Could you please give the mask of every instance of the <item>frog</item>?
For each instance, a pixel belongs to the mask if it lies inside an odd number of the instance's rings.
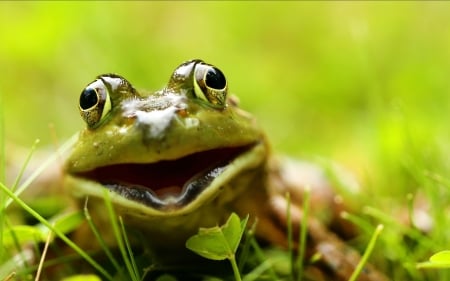
[[[123,219],[124,224],[140,234],[146,244],[164,263],[187,261],[191,253],[185,248],[186,240],[203,228],[216,226],[224,223],[232,212],[242,217],[248,215],[255,223],[255,236],[269,244],[284,247],[288,246],[286,226],[290,223],[298,230],[303,221],[303,204],[306,192],[311,199],[309,216],[305,223],[307,227],[307,254],[321,256],[311,272],[319,272],[313,280],[347,280],[360,260],[359,253],[346,244],[345,236],[354,232],[354,228],[338,214],[347,207],[333,190],[331,181],[327,179],[324,169],[315,164],[276,155],[272,152],[267,136],[254,116],[240,108],[238,97],[229,94],[229,83],[224,73],[217,67],[197,58],[181,63],[172,73],[167,85],[156,91],[137,90],[128,80],[117,74],[101,74],[81,91],[78,108],[86,126],[79,134],[78,139],[64,165],[64,186],[80,205],[85,204],[106,237],[112,232],[104,203],[106,194],[118,215]],[[388,280],[376,268],[368,264],[357,280]],[[290,207],[290,217],[285,211]]]

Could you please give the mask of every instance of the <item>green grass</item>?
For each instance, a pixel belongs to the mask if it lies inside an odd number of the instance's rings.
[[[389,276],[401,280],[445,280],[448,273],[449,263],[447,251],[442,251],[431,257],[429,262],[425,261],[433,252],[442,247],[441,240],[440,230],[423,233],[415,225],[399,224],[397,213],[386,212],[374,202],[365,202],[366,206],[357,214],[344,214],[350,220],[360,227],[362,231],[362,241],[353,245],[360,248],[364,253],[360,263],[349,280],[355,280],[365,263],[369,261],[377,266]],[[57,214],[55,219],[45,219],[17,196],[7,186],[0,184],[2,191],[24,210],[30,214],[44,226],[32,226],[12,225],[8,222],[3,225],[3,244],[2,248],[7,250],[3,263],[0,267],[1,278],[6,278],[8,274],[16,274],[22,278],[30,274],[35,276],[37,268],[29,263],[23,269],[17,268],[17,263],[12,263],[12,253],[18,252],[25,256],[24,248],[25,242],[33,241],[42,243],[49,239],[51,234],[47,228],[79,255],[78,259],[84,259],[96,269],[99,275],[106,280],[116,280],[117,276],[133,280],[141,280],[140,275],[144,276],[149,272],[144,268],[138,266],[136,262],[140,257],[134,255],[130,247],[122,220],[117,221],[106,192],[105,197],[106,208],[109,215],[120,250],[121,255],[113,256],[105,245],[103,249],[117,272],[112,273],[104,264],[100,264],[91,257],[89,253],[80,248],[68,238],[67,234],[79,225],[83,217],[81,213],[64,216]],[[305,261],[302,253],[305,246],[305,229],[303,224],[300,230],[299,247],[298,256],[289,251],[275,252],[271,249],[264,253],[254,239],[251,228],[247,234],[248,237],[241,246],[241,250],[248,248],[252,254],[242,255],[237,255],[239,260],[235,260],[235,245],[232,253],[225,253],[226,257],[232,256],[233,269],[226,273],[220,272],[213,278],[230,278],[231,274],[239,274],[237,270],[241,270],[242,280],[302,280],[303,265]],[[54,260],[45,261],[44,267],[54,263],[63,263],[69,261],[71,257],[60,256]],[[293,265],[290,270],[280,269],[278,264],[291,260]],[[46,254],[37,248],[41,247],[36,244],[37,256]],[[310,201],[306,195],[304,204],[307,210]],[[373,222],[380,223],[386,226],[384,232],[381,225],[375,226]],[[241,228],[234,230],[234,233],[242,235]],[[415,198],[408,196],[411,207]],[[147,260],[146,267],[152,267],[151,261]],[[254,264],[254,268],[249,271],[248,264]],[[85,210],[85,217],[90,218],[88,210]],[[222,248],[217,246],[210,246],[212,250]],[[409,215],[417,210],[412,206]],[[193,277],[197,274],[194,267],[192,271]],[[378,203],[382,205],[386,201],[380,199]],[[91,224],[91,228],[95,231],[96,226]],[[173,270],[177,271],[176,267],[168,271],[169,274]],[[3,208],[7,208],[5,199]],[[97,239],[102,240],[100,236],[96,235]],[[216,260],[214,252],[212,259]],[[431,214],[436,210],[430,209]],[[291,232],[289,226],[286,231]],[[125,266],[118,265],[124,262]],[[365,241],[364,237],[371,240]],[[223,243],[218,239],[217,243]],[[241,264],[247,264],[246,268]],[[440,182],[444,181],[439,177]],[[408,206],[407,201],[404,206]],[[435,220],[435,224],[440,222]]]
[[[115,72],[122,74],[139,88],[156,89],[164,85],[173,69],[182,61],[197,57],[218,66],[228,78],[231,91],[239,96],[242,107],[255,115],[266,130],[276,152],[308,159],[333,159],[356,174],[365,191],[357,200],[363,207],[360,212],[346,215],[361,228],[362,234],[353,244],[363,253],[378,224],[384,225],[369,259],[395,280],[450,280],[450,271],[440,262],[423,264],[434,254],[449,249],[450,241],[450,178],[450,131],[447,124],[450,119],[450,88],[448,84],[450,53],[450,4],[443,2],[263,2],[154,3],[140,2],[131,3],[37,2],[0,2],[0,74],[0,143],[14,143],[28,148],[39,137],[41,148],[63,142],[84,126],[77,112],[77,101],[82,88],[100,73]],[[1,234],[23,222],[23,211],[2,192],[0,196],[0,206],[8,208],[0,214]],[[425,234],[417,225],[398,224],[399,220],[407,220],[418,206],[425,208],[434,226]],[[11,189],[17,174],[4,174],[4,161],[16,153],[0,145],[0,181]],[[279,260],[286,260],[275,251],[263,253],[276,272],[287,272]],[[11,255],[1,247],[0,271],[10,264]],[[25,176],[15,191],[31,185],[33,177]],[[20,167],[26,160],[20,159],[13,162]],[[34,200],[23,198],[32,206]]]

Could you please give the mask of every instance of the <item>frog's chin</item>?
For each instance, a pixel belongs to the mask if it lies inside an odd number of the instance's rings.
[[[80,194],[97,196],[102,196],[98,187],[105,187],[112,192],[115,201],[122,207],[127,206],[131,208],[137,207],[142,208],[144,204],[150,212],[162,213],[194,208],[200,204],[215,197],[224,185],[243,171],[257,167],[265,160],[265,145],[259,142],[248,145],[214,149],[196,153],[174,160],[143,164],[126,163],[100,167],[90,171],[71,175],[85,182],[82,186]],[[94,184],[97,187],[83,188],[86,184],[90,185]],[[79,191],[81,187],[76,187]]]

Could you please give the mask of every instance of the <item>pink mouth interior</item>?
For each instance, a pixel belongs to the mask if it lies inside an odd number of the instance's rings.
[[[179,195],[187,183],[203,176],[209,171],[220,165],[226,165],[242,153],[250,148],[250,146],[243,146],[239,147],[222,148],[195,153],[176,160],[161,161],[154,163],[130,163],[118,164],[100,167],[90,171],[80,173],[76,175],[101,183],[105,185],[113,184],[132,189],[136,187],[149,189],[160,198],[168,194],[175,195]]]

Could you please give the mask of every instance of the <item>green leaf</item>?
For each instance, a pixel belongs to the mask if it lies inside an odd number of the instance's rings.
[[[450,250],[446,250],[437,253],[431,256],[429,260],[433,263],[446,264],[448,264],[450,267]]]
[[[85,221],[85,217],[81,211],[75,211],[77,212],[68,213],[57,217],[54,221],[54,227],[59,230],[63,233],[69,233],[79,228],[81,224]]]
[[[18,225],[4,231],[4,237],[3,242],[5,247],[8,247],[12,245],[15,238],[21,244],[31,241],[41,242],[45,242],[51,230],[47,226],[41,225],[32,226],[24,225]],[[49,221],[54,227],[63,233],[68,233],[78,228],[82,221],[84,221],[84,218],[81,212],[72,212],[74,213],[65,214],[56,217]]]
[[[101,280],[98,276],[94,275],[76,275],[72,276],[62,279],[62,281],[101,281]]]
[[[67,213],[55,216],[48,221],[54,228],[63,233],[66,234],[78,229],[81,224],[85,219],[83,213],[80,211],[74,211],[76,212]],[[41,231],[44,241],[52,230],[51,230],[46,226],[42,224],[36,226]]]
[[[431,256],[428,262],[422,262],[417,264],[418,269],[419,268],[450,268],[450,250],[446,250],[439,252]]]
[[[222,227],[217,226],[210,228],[200,228],[198,233],[187,240],[186,245],[187,248],[204,257],[213,260],[221,260],[233,258],[242,236],[248,217],[241,222],[238,216],[234,213],[232,213],[226,223]]]
[[[178,280],[174,277],[170,275],[166,274],[160,276],[155,280],[158,281],[176,281]]]
[[[14,242],[14,236],[20,244],[24,244],[25,242],[34,241],[42,242],[45,241],[45,237],[42,233],[37,227],[24,225],[18,225],[4,231],[3,238],[3,246],[8,247],[12,246]]]

